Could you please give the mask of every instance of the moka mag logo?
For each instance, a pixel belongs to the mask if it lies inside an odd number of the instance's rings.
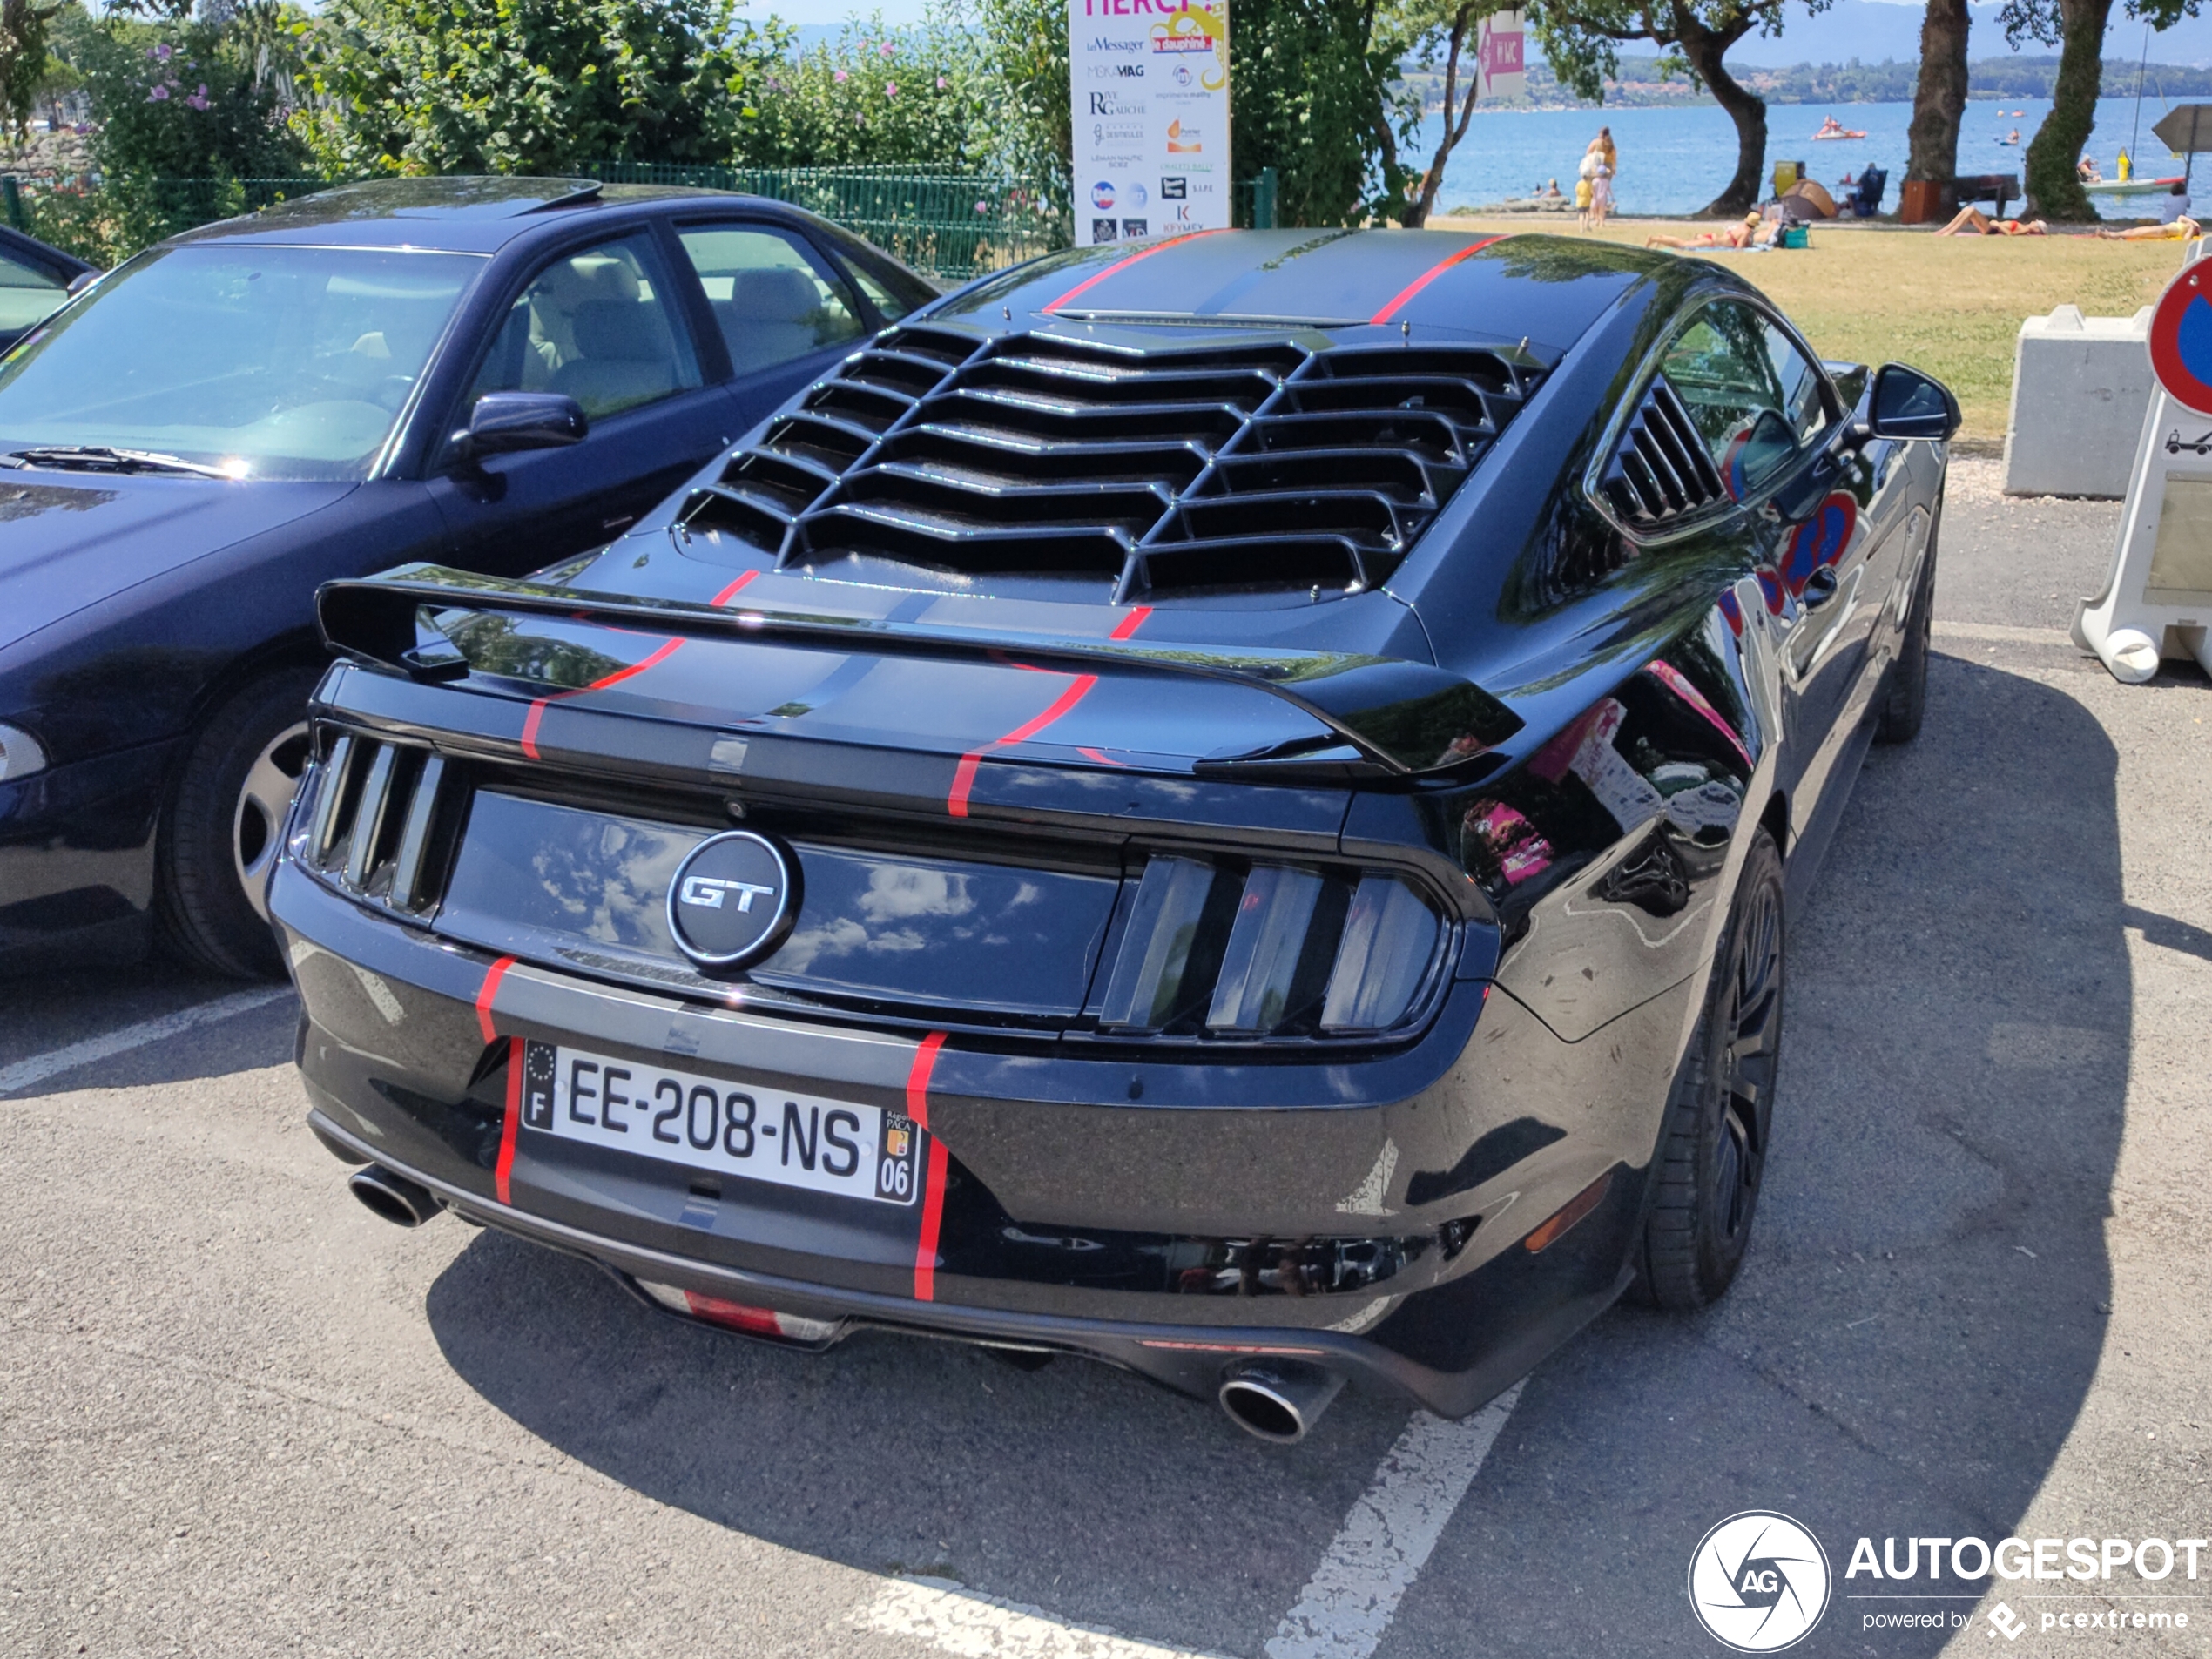
[[[1825,1552],[1808,1528],[1785,1514],[1754,1509],[1730,1516],[1707,1532],[1693,1554],[1687,1584],[1691,1608],[1700,1625],[1714,1638],[1734,1651],[1759,1654],[1778,1652],[1798,1642],[1817,1625],[1829,1603],[1833,1584]]]

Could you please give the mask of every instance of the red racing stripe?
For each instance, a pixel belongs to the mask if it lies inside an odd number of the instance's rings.
[[[943,1143],[931,1133],[922,1199],[922,1209],[914,1269],[914,1297],[919,1301],[934,1301],[934,1284],[948,1157]],[[928,1129],[927,1091],[936,1060],[947,1036],[944,1032],[932,1032],[919,1046],[911,1066],[906,1090],[907,1116],[921,1129]]]
[[[719,606],[726,603],[755,579],[760,573],[757,569],[743,573],[710,601],[711,604]]]
[[[1096,684],[1097,676],[1086,674],[1077,678],[1046,711],[981,749],[964,753],[956,767],[954,779],[948,799],[948,815],[961,819],[968,816],[968,798],[981,759],[990,751],[1027,740],[1058,720],[1076,706]]]
[[[535,761],[541,758],[535,741],[544,709],[553,701],[564,700],[611,686],[650,669],[673,654],[685,643],[681,638],[668,640],[643,660],[598,678],[585,686],[534,700],[527,712],[519,745],[526,756]]]
[[[1482,239],[1468,245],[1433,266],[1405,287],[1371,318],[1371,324],[1379,325],[1389,321],[1396,312],[1447,270],[1503,238],[1501,234]]]
[[[1168,239],[1120,260],[1103,269],[1042,308],[1048,314],[1055,312],[1106,279],[1132,265],[1174,246],[1205,236],[1222,233],[1217,230],[1204,230]]]
[[[927,1106],[927,1089],[938,1054],[946,1040],[945,1032],[932,1032],[919,1046],[913,1061],[906,1087],[907,1114],[918,1126],[926,1130],[928,1126]]]
[[[502,1204],[511,1204],[510,1177],[516,1151],[524,1066],[524,1046],[523,1037],[511,1037],[508,1062],[508,1079],[501,1140],[495,1169],[495,1189],[496,1199]]]
[[[1127,639],[1134,635],[1151,613],[1153,608],[1150,606],[1138,606],[1132,610],[1111,631],[1109,638],[1118,641]]]
[[[496,1040],[496,1032],[492,1019],[492,1009],[498,988],[507,971],[514,965],[516,959],[513,955],[502,955],[496,960],[489,968],[475,1002],[475,1007],[484,1042],[488,1045]]]

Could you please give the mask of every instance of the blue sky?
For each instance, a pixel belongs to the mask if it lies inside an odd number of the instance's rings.
[[[1916,57],[1922,0],[1838,0],[1830,10],[1812,17],[1793,6],[1781,37],[1745,39],[1730,53],[1730,62],[1784,67],[1803,62],[1841,62],[1855,55],[1869,62]],[[917,24],[922,18],[925,0],[890,0],[879,7],[863,7],[846,0],[751,0],[747,11],[756,18],[773,13],[795,24],[828,25],[879,10],[884,22],[894,26]],[[2193,64],[2212,64],[2212,19],[2186,19],[2168,34],[2151,37],[2150,56],[2154,61]],[[2005,55],[2008,50],[1995,19],[2000,7],[1993,3],[1973,5],[1974,23],[1968,50],[1973,57]],[[2107,36],[2107,58],[2134,60],[2142,50],[2142,25],[2116,14]],[[2023,55],[2055,55],[2057,48],[2029,43]],[[1231,0],[1232,40],[1236,0]]]

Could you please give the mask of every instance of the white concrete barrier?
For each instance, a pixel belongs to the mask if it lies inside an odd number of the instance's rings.
[[[2010,419],[2006,446],[2005,493],[2019,496],[2060,496],[2118,499],[2125,496],[2153,382],[2147,343],[2152,308],[2146,306],[2132,318],[2084,317],[2077,307],[2062,304],[2047,316],[2026,319],[2019,330]]]

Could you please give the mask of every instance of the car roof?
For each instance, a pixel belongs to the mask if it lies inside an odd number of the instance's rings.
[[[974,321],[995,331],[1003,319],[1029,327],[1037,317],[1096,330],[1133,327],[1189,336],[1197,327],[1253,333],[1322,327],[1340,343],[1417,331],[1421,338],[1526,343],[1556,353],[1570,346],[1605,312],[1645,285],[1677,286],[1699,265],[1669,255],[1554,236],[1389,228],[1201,232],[1150,242],[1097,246],[1047,256],[968,286],[931,311],[934,318]]]
[[[741,202],[770,216],[795,220],[802,216],[782,202],[701,187],[604,183],[588,179],[553,177],[464,176],[399,179],[343,185],[277,203],[256,212],[199,227],[171,239],[171,245],[199,244],[343,246],[490,253],[554,225],[659,202]]]

